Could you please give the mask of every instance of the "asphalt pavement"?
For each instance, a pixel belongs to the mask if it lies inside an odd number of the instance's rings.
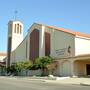
[[[56,83],[46,82],[45,79],[38,79],[34,78],[36,79],[32,78],[34,79],[27,77],[29,78],[25,77],[27,78],[19,77],[0,77],[0,90],[90,90],[90,86],[75,85],[70,84],[66,84]],[[50,80],[53,81],[58,81],[56,80]]]

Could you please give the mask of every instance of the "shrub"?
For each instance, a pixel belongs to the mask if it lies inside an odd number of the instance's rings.
[[[7,69],[7,73],[10,73],[8,72],[13,73],[15,73],[22,72],[20,71],[24,69],[27,70],[31,69],[33,64],[32,63],[31,61],[24,61],[22,62],[18,62],[14,63],[9,67]]]
[[[17,62],[16,65],[16,69],[20,71],[23,69],[27,70],[31,69],[32,65],[33,65],[31,61],[24,61],[22,62]]]
[[[36,64],[38,68],[47,68],[45,67],[53,62],[53,59],[50,57],[46,56],[44,57],[38,58],[35,60],[35,64]]]
[[[41,69],[42,69],[42,75],[44,75],[44,70],[47,69],[47,65],[51,64],[52,62],[53,64],[53,59],[51,57],[45,56],[46,57],[37,58],[35,61],[36,66]]]
[[[25,71],[29,70],[33,70],[42,69],[43,73],[44,71],[47,67],[47,65],[51,64],[53,61],[54,60],[50,57],[46,56],[45,57],[37,58],[35,61],[35,63],[31,63],[33,62],[29,60],[29,61],[18,62],[14,63],[9,67],[7,68],[7,72],[16,73],[21,72],[21,70],[27,70]]]

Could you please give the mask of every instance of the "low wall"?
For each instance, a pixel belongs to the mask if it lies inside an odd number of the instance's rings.
[[[17,74],[20,76],[35,76],[33,75],[37,76],[41,76],[42,72],[41,70],[23,70]]]

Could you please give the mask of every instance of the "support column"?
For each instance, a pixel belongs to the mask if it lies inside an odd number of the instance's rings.
[[[39,37],[39,57],[44,57],[45,55],[45,26],[42,26],[42,30],[40,30]]]
[[[74,66],[74,61],[72,59],[71,64],[71,76],[74,77],[75,77]]]
[[[51,51],[50,56],[55,57],[56,56],[55,49],[55,45],[54,47],[55,43],[54,40],[55,42],[55,33],[54,29],[52,30],[50,31],[52,31],[51,34]]]
[[[30,32],[27,36],[27,60],[30,60]]]

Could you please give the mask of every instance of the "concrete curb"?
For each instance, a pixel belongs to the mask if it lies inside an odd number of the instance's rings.
[[[80,85],[80,83],[68,83],[56,82],[57,81],[53,82],[55,81],[49,81],[45,80],[43,81],[47,83],[58,84],[62,84],[73,85]]]
[[[80,83],[80,85],[85,86],[90,86],[90,83]]]

